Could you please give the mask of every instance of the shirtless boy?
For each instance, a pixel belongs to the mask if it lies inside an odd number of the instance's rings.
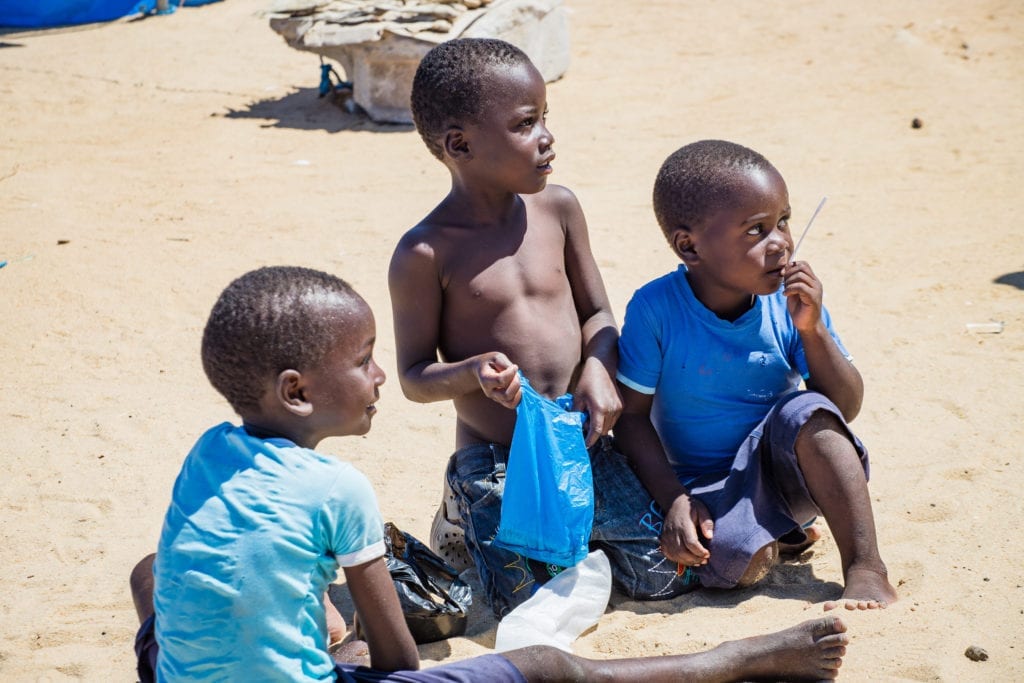
[[[595,519],[591,542],[609,555],[617,588],[635,599],[670,598],[695,585],[690,575],[682,573],[658,551],[659,514],[622,455],[613,451],[606,436],[620,414],[621,402],[614,382],[617,360],[617,331],[604,286],[590,248],[586,222],[576,197],[567,188],[547,184],[554,158],[554,139],[546,124],[546,88],[542,77],[523,52],[506,42],[487,39],[465,39],[439,44],[423,59],[413,83],[412,108],[417,128],[428,148],[450,171],[452,189],[436,208],[402,237],[393,255],[389,276],[401,387],[408,398],[420,402],[453,400],[456,411],[456,451],[449,463],[446,480],[458,501],[458,521],[494,612],[500,617],[529,596],[533,586],[551,571],[491,544],[499,521],[505,467],[521,390],[516,371],[520,369],[539,393],[553,397],[572,391],[575,409],[590,414],[586,437],[594,468]]]

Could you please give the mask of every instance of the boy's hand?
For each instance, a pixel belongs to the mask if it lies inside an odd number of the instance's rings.
[[[515,409],[521,400],[521,385],[518,375],[518,367],[511,362],[503,353],[497,352],[483,355],[477,364],[476,371],[478,381],[484,395],[505,407],[511,409]]]
[[[608,433],[621,415],[623,403],[614,382],[603,365],[595,359],[588,359],[583,368],[573,394],[573,410],[587,413],[589,418],[585,440],[587,447],[591,446],[602,436]]]
[[[787,307],[794,325],[798,331],[805,332],[814,330],[821,319],[823,292],[822,284],[815,275],[807,262],[791,262],[785,266],[783,273],[785,286],[784,293],[787,298]]]
[[[714,523],[705,505],[700,501],[684,494],[678,496],[665,516],[661,537],[661,548],[664,555],[670,560],[685,566],[700,566],[706,564],[711,554],[701,541],[701,537],[710,540],[713,535]]]

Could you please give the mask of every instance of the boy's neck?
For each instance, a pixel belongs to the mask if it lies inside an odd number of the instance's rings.
[[[700,303],[717,317],[728,322],[734,322],[753,307],[756,300],[755,294],[733,294],[708,285],[693,276],[692,271],[686,271],[686,277],[695,298]]]
[[[500,224],[508,222],[521,208],[522,198],[516,193],[477,186],[460,181],[458,177],[453,175],[452,188],[441,204],[449,209],[456,211],[467,222],[475,225]]]
[[[277,438],[287,440],[301,447],[312,449],[316,448],[317,442],[312,442],[308,435],[288,424],[279,420],[275,420],[263,415],[248,415],[242,417],[242,426],[250,436],[262,439],[268,439]]]
[[[275,439],[283,439],[291,441],[288,437],[274,431],[255,425],[243,421],[243,427],[248,434],[253,437],[264,440]]]

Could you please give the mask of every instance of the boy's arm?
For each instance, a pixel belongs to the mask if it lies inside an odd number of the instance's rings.
[[[389,572],[382,557],[360,565],[344,568],[344,573],[369,650],[371,667],[385,671],[414,670],[419,669],[419,657],[415,642],[408,628]]]
[[[518,404],[521,393],[515,365],[501,352],[488,353],[449,363],[439,361],[437,352],[442,311],[442,294],[431,247],[406,235],[396,248],[389,269],[389,287],[391,295],[399,379],[404,395],[411,400],[422,403],[451,399],[482,389],[488,397],[509,408]]]
[[[713,533],[713,523],[706,508],[699,500],[691,499],[687,490],[679,481],[669,462],[659,437],[650,419],[653,396],[641,393],[619,383],[619,389],[623,397],[624,407],[615,429],[617,446],[626,456],[641,482],[665,513],[661,536],[662,552],[669,559],[687,566],[705,564],[710,554],[699,540],[698,533],[710,540]]]
[[[568,189],[552,185],[553,196],[558,203],[566,236],[565,257],[566,272],[581,327],[582,339],[581,367],[574,391],[574,409],[589,412],[589,424],[586,442],[589,447],[601,436],[608,433],[616,423],[622,410],[622,402],[614,382],[618,361],[618,331],[602,278],[591,249],[586,221],[578,200]]]
[[[859,412],[863,397],[863,381],[858,370],[843,354],[833,339],[822,318],[823,286],[806,262],[795,262],[788,265],[784,272],[788,310],[801,339],[807,362],[809,377],[806,383],[808,388],[824,394],[839,408],[847,422],[852,421]]]

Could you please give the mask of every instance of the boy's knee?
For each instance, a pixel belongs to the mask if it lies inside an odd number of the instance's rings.
[[[152,572],[155,559],[155,554],[151,553],[138,562],[133,568],[130,577],[130,585],[134,593],[140,588],[148,583],[152,583],[153,576]]]
[[[777,561],[779,553],[778,543],[773,541],[762,548],[754,554],[746,570],[737,582],[736,587],[740,588],[752,586],[765,578],[769,573]]]
[[[812,438],[821,434],[835,433],[848,441],[852,441],[845,423],[835,414],[828,410],[820,408],[813,411],[798,432],[797,442],[799,443],[801,439]]]

